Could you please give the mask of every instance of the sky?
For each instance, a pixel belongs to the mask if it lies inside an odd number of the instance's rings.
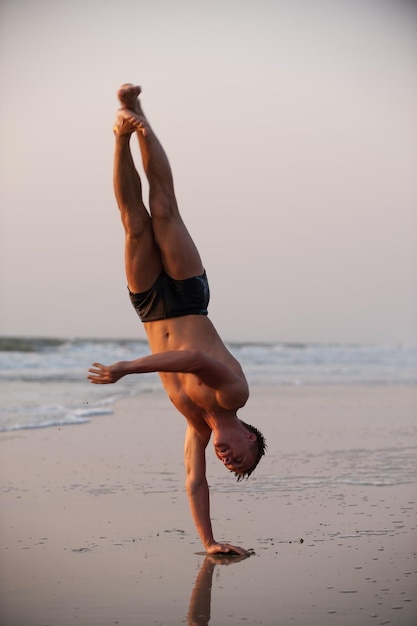
[[[128,299],[123,264],[123,233],[112,188],[113,126],[119,84],[129,81],[143,86],[142,104],[171,161],[180,211],[202,255],[211,287],[210,316],[225,341],[342,342],[417,345],[417,261],[416,114],[417,4],[404,0],[91,0],[1,0],[0,15],[0,335],[28,336],[144,338],[144,331]],[[141,166],[136,145],[132,144],[139,172]]]

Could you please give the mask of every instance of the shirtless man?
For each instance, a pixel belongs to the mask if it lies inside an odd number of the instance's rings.
[[[214,539],[210,517],[209,489],[206,477],[205,451],[212,434],[215,454],[221,462],[241,480],[252,473],[265,451],[265,440],[257,429],[242,422],[236,415],[237,410],[245,405],[249,395],[247,382],[240,365],[227,349],[207,316],[209,289],[207,279],[199,253],[181,218],[177,205],[170,166],[165,153],[142,110],[139,100],[140,88],[127,83],[117,92],[122,106],[118,111],[115,125],[114,188],[125,232],[125,265],[130,298],[144,325],[152,354],[129,362],[119,362],[109,366],[96,363],[89,369],[89,380],[96,384],[114,383],[125,375],[158,372],[169,398],[188,423],[185,440],[186,488],[193,518],[202,542],[209,554],[229,552],[245,555],[248,551],[227,543],[219,543]],[[141,182],[130,151],[130,137],[135,131],[138,137],[144,169],[149,182],[149,214],[142,200]]]

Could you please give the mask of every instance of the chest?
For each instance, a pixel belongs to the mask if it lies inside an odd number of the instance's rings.
[[[215,392],[202,383],[198,377],[192,374],[172,373],[159,373],[165,390],[171,401],[178,411],[184,415],[188,421],[193,420],[200,420],[204,421],[205,416],[211,413],[217,409],[217,402]]]

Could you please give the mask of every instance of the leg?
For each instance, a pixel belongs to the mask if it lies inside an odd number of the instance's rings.
[[[171,169],[166,155],[160,143],[145,117],[138,99],[140,88],[129,85],[125,85],[117,92],[123,107],[119,114],[129,123],[136,127],[145,172],[149,181],[149,201],[152,220],[152,226],[156,242],[160,250],[163,266],[166,272],[175,279],[183,279],[198,275],[203,272],[203,265],[197,249],[180,215],[176,200]]]
[[[129,145],[131,133],[136,130],[118,115],[114,129],[115,135],[115,147],[113,181],[116,199],[121,213],[121,217],[125,232],[125,261],[126,275],[129,289],[134,293],[139,293],[150,288],[162,270],[162,265],[159,250],[154,240],[151,219],[142,201],[142,192],[140,178],[135,168]]]

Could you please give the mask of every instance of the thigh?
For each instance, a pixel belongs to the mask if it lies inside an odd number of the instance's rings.
[[[168,218],[160,219],[157,217],[152,217],[154,235],[158,246],[163,267],[167,274],[175,279],[180,280],[200,275],[204,270],[200,254],[179,213],[178,212]]]
[[[127,233],[125,240],[125,267],[128,286],[132,293],[140,293],[150,289],[160,274],[163,268],[160,251],[155,241],[150,219],[139,235],[132,236]]]

